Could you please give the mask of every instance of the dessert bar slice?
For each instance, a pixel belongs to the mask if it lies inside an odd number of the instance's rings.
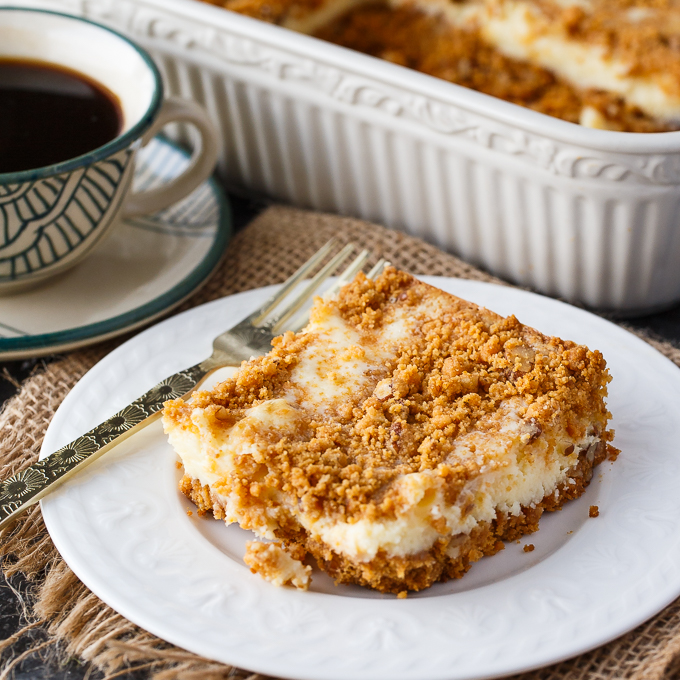
[[[362,584],[389,593],[423,589],[438,581],[462,576],[475,560],[501,550],[503,542],[536,530],[543,510],[554,510],[583,492],[595,468],[606,456],[610,434],[605,399],[609,377],[602,354],[571,342],[553,338],[435,288],[391,267],[373,283],[361,274],[332,299],[316,299],[309,324],[302,332],[275,338],[270,354],[244,362],[233,378],[185,400],[167,402],[164,412],[164,428],[185,469],[180,489],[204,512],[285,545],[298,555],[308,554],[338,582]]]

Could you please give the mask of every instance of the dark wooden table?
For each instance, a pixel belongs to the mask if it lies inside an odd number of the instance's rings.
[[[86,676],[92,680],[98,680],[103,675],[92,671],[73,659],[62,665],[47,657],[38,653],[27,657],[15,670],[13,677],[17,680],[83,680]],[[25,622],[19,594],[25,594],[31,587],[22,577],[15,578],[8,584],[0,575],[0,639],[6,639],[20,628]],[[658,338],[667,340],[680,348],[680,305],[665,312],[627,321],[630,326],[646,330]],[[0,363],[0,404],[15,394],[21,382],[34,371],[40,369],[41,362],[52,361],[57,357]],[[263,203],[231,196],[235,231],[243,227],[264,207]],[[34,643],[46,639],[46,633],[41,627],[32,630],[5,652],[3,659],[20,654]],[[141,680],[147,675],[143,672],[131,672],[119,677],[125,680]]]

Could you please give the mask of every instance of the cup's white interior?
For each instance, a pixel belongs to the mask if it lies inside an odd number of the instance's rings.
[[[0,8],[0,58],[14,58],[36,60],[64,66],[81,73],[104,85],[120,99],[123,115],[122,132],[126,132],[140,121],[149,108],[158,85],[153,71],[135,48],[125,40],[105,29],[78,19],[41,12],[18,10],[4,10]]]

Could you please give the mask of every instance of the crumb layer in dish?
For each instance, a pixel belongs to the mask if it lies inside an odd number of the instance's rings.
[[[567,341],[545,336],[510,317],[504,318],[423,283],[404,273],[390,268],[374,283],[360,275],[333,300],[316,299],[307,329],[278,337],[270,354],[245,362],[231,379],[191,399],[166,403],[163,426],[186,471],[180,488],[203,512],[253,531],[257,535],[311,554],[338,582],[363,584],[389,593],[423,589],[442,579],[462,576],[476,559],[502,549],[502,542],[536,530],[540,515],[583,493],[595,467],[607,454],[608,431],[605,398],[609,378],[602,354]]]
[[[231,9],[404,65],[564,119],[591,127],[639,132],[649,132],[676,129],[680,126],[680,4],[677,0],[388,0],[376,5],[375,0],[205,0]]]

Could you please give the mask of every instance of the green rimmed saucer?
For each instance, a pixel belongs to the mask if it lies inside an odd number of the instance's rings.
[[[147,324],[179,304],[204,283],[217,266],[231,235],[231,211],[223,191],[213,178],[197,188],[192,194],[162,212],[146,217],[122,220],[83,262],[59,277],[31,290],[0,298],[0,361],[38,356],[65,351],[107,339]],[[160,186],[181,173],[189,161],[189,154],[160,135],[139,152],[133,185],[138,191]]]

